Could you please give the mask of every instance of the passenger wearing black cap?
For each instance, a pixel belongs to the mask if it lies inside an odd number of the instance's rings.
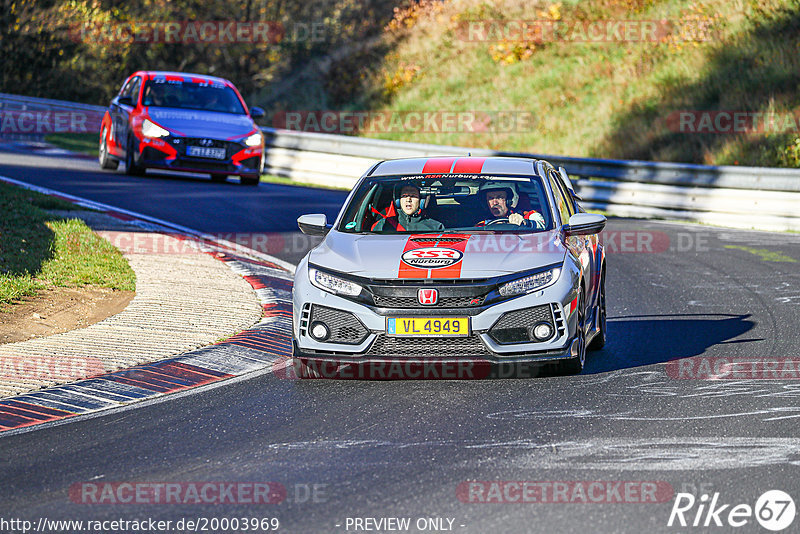
[[[430,218],[424,213],[425,201],[421,197],[419,188],[411,184],[407,184],[400,187],[396,187],[394,193],[395,198],[391,214],[379,221],[373,226],[372,231],[377,232],[414,231],[444,231],[444,225],[440,222]]]
[[[534,228],[545,228],[545,221],[541,214],[534,210],[527,211],[523,213],[517,213],[512,206],[516,206],[519,196],[516,190],[516,184],[507,184],[495,182],[486,182],[480,186],[478,194],[483,196],[492,217],[478,222],[474,226],[486,226],[496,221],[504,223],[506,218],[509,224]]]

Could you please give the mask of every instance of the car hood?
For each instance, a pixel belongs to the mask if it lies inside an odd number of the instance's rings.
[[[365,277],[382,279],[401,278],[485,278],[509,274],[563,262],[566,250],[557,231],[528,234],[445,234],[438,243],[434,241],[437,235],[426,234],[412,235],[361,235],[331,231],[320,245],[311,251],[308,262],[324,268]],[[442,256],[443,254],[457,260],[444,260],[453,264],[435,268],[420,268],[415,256]]]
[[[205,137],[225,140],[235,137],[245,136],[255,128],[254,122],[248,115],[244,115],[196,110],[169,108],[161,108],[149,107],[147,113],[152,120],[163,127],[177,134],[188,137]]]

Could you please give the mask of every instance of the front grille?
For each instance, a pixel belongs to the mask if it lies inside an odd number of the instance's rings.
[[[493,340],[500,344],[525,343],[537,340],[531,338],[527,329],[545,320],[555,327],[550,305],[542,305],[536,307],[524,309],[503,314],[499,320],[492,326],[488,333]]]
[[[313,305],[311,313],[310,325],[317,321],[324,323],[329,328],[330,336],[325,342],[355,345],[362,343],[369,333],[366,327],[351,313],[323,306]]]
[[[401,297],[373,295],[376,306],[386,308],[462,308],[482,305],[486,297],[457,296],[453,297],[439,297],[437,304],[433,305],[424,305],[420,304],[416,296],[410,297]]]
[[[384,334],[379,334],[368,352],[367,357],[413,358],[454,358],[468,356],[485,356],[489,354],[488,350],[478,336],[474,334],[466,337],[430,338],[419,338],[391,337]]]
[[[223,148],[227,148],[230,143],[226,141],[222,140],[211,139],[212,144],[206,145],[201,144],[201,142],[209,138],[182,138],[184,145],[202,146],[206,147]]]

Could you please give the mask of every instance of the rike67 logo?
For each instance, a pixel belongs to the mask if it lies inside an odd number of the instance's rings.
[[[704,494],[698,499],[692,493],[678,493],[670,514],[667,526],[694,527],[721,527],[736,528],[751,524],[753,517],[764,528],[774,532],[783,531],[793,523],[796,513],[795,504],[791,496],[780,490],[771,490],[764,493],[757,499],[754,507],[745,503],[734,505],[722,503],[718,491],[711,496]]]

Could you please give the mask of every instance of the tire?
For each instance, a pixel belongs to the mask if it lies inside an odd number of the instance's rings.
[[[227,178],[227,175],[223,174],[211,174],[211,178],[212,182],[218,183],[222,183],[226,182]]]
[[[599,328],[591,342],[587,347],[587,349],[593,351],[602,349],[605,345],[606,341],[607,322],[606,307],[605,284],[605,268],[602,273],[598,309],[598,324]]]
[[[107,130],[105,125],[102,130],[100,138],[98,159],[100,167],[107,170],[113,170],[117,169],[119,165],[119,161],[110,157],[108,153],[107,138]]]
[[[257,186],[260,182],[260,175],[256,174],[257,175],[244,175],[240,177],[240,182],[242,185],[253,186]]]
[[[141,176],[145,174],[145,167],[137,165],[135,162],[134,153],[134,142],[132,137],[129,136],[126,151],[125,163],[126,165],[126,174],[133,176]]]
[[[556,369],[559,374],[570,375],[578,374],[584,369],[586,357],[585,313],[585,292],[582,290],[579,296],[577,307],[577,325],[578,353],[577,357],[559,361],[556,365]]]

